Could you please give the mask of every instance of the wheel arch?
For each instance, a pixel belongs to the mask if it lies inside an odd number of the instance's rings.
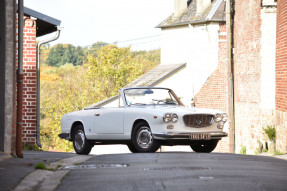
[[[131,135],[132,135],[135,128],[137,124],[141,122],[145,122],[148,126],[150,128],[148,121],[144,119],[138,119],[134,121],[132,128]]]
[[[73,136],[74,130],[78,125],[82,125],[84,129],[84,126],[82,122],[80,121],[76,121],[72,124],[70,132],[71,137],[71,141]]]

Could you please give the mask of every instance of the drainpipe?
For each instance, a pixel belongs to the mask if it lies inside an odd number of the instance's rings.
[[[23,158],[22,147],[22,139],[23,119],[23,112],[22,114],[23,106],[23,56],[23,18],[24,14],[23,9],[23,0],[18,0],[18,60],[17,81],[17,112],[16,133],[16,154],[19,158]]]
[[[228,72],[228,111],[230,122],[229,120],[229,125],[231,129],[229,138],[231,145],[230,151],[231,153],[235,153],[235,110],[234,89],[234,63],[233,59],[234,51],[234,37],[233,33],[234,25],[234,0],[227,0],[226,3],[226,16],[227,36],[227,52]]]
[[[62,28],[58,27],[57,26],[57,31],[55,36],[51,38],[40,41],[37,45],[37,60],[36,69],[37,73],[36,90],[36,142],[37,146],[41,148],[42,146],[40,142],[40,49],[41,45],[54,41],[58,39],[60,35],[60,32]]]

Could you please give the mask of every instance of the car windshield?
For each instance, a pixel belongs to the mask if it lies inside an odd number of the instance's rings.
[[[144,89],[128,89],[124,91],[124,93],[127,103],[127,105],[131,106],[134,105],[179,105],[179,104],[174,97],[170,91],[171,90],[165,89],[160,89],[146,88]]]

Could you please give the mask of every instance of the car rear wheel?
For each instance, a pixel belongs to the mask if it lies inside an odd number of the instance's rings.
[[[218,140],[206,140],[202,141],[198,141],[194,143],[193,142],[190,146],[194,152],[205,153],[209,153],[213,151],[216,147],[218,142]]]
[[[90,152],[93,146],[86,138],[84,131],[84,129],[82,125],[78,125],[74,130],[73,137],[73,146],[76,153],[82,155],[88,155]]]
[[[133,152],[154,152],[158,150],[160,146],[159,142],[153,138],[153,136],[149,126],[146,122],[139,122],[135,127],[132,133],[132,140],[133,146],[130,146],[129,149]]]

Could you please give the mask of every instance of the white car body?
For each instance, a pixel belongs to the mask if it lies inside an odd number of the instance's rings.
[[[172,90],[165,88],[160,88],[146,87],[144,88],[125,88],[120,91],[119,107],[110,108],[100,107],[91,107],[78,111],[73,112],[66,114],[62,117],[61,124],[62,132],[59,136],[62,138],[73,141],[73,128],[80,124],[83,128],[86,139],[92,143],[92,145],[99,144],[122,143],[127,144],[131,142],[133,138],[132,132],[138,122],[144,122],[150,129],[153,140],[160,142],[160,145],[167,144],[167,145],[188,144],[191,142],[203,140],[210,140],[214,139],[219,140],[223,137],[227,136],[227,133],[223,132],[224,123],[228,120],[226,114],[218,111],[209,109],[189,108],[184,107],[179,98],[174,94]],[[125,92],[132,91],[152,91],[162,91],[169,91],[172,101],[171,103],[165,104],[160,104],[161,100],[154,100],[159,104],[130,104],[125,95]],[[166,114],[174,114],[178,117],[176,122],[163,120]],[[198,116],[193,118],[192,122],[187,122],[199,127],[197,127],[191,127],[187,125],[184,120],[184,116],[190,116]],[[208,124],[199,128],[205,117],[209,120]],[[217,123],[213,118],[217,115],[220,119]],[[192,119],[185,117],[187,121]],[[131,98],[135,95],[131,94]],[[153,94],[149,92],[146,94]]]

